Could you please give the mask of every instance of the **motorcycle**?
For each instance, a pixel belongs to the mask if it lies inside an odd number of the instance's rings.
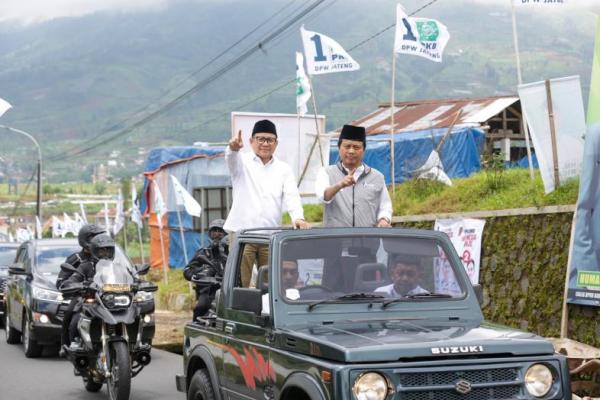
[[[80,298],[81,313],[77,326],[80,342],[65,348],[67,357],[75,366],[75,375],[82,376],[86,390],[97,393],[106,382],[110,400],[129,400],[132,379],[151,361],[151,344],[154,333],[154,303],[152,293],[159,288],[152,283],[141,280],[139,276],[148,272],[149,265],[137,266],[135,271],[130,271],[128,267],[116,261],[100,260],[96,265],[96,272],[93,279],[61,288],[64,298],[75,297]],[[69,264],[63,264],[60,268],[82,275],[79,271]]]

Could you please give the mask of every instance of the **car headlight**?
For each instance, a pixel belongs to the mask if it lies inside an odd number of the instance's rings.
[[[369,372],[361,375],[356,380],[353,386],[353,391],[354,395],[357,400],[384,400],[388,394],[388,384],[386,379],[378,373]]]
[[[543,397],[549,392],[552,387],[553,381],[553,377],[552,373],[548,367],[542,364],[533,364],[527,371],[525,375],[525,386],[529,394],[530,394],[536,397]]]
[[[135,296],[134,301],[136,302],[140,302],[149,301],[153,300],[153,293],[151,292],[142,291],[138,291]]]
[[[55,291],[42,288],[36,286],[32,286],[32,294],[34,299],[39,300],[54,302],[58,302],[59,303],[63,301],[62,293]]]

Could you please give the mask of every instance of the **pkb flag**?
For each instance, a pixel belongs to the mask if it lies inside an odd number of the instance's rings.
[[[445,47],[450,37],[450,35],[445,25],[434,19],[422,18],[409,18],[404,11],[401,5],[397,5],[396,31],[395,36],[394,51],[397,53],[402,53],[420,56],[436,62],[442,62],[442,55]]]
[[[297,111],[299,115],[304,116],[308,110],[307,103],[311,96],[311,91],[308,79],[304,70],[304,61],[302,53],[296,51],[296,95]]]
[[[301,33],[306,61],[308,74],[313,75],[359,70],[360,66],[344,49],[339,43],[327,36],[311,31],[306,31],[302,25]]]

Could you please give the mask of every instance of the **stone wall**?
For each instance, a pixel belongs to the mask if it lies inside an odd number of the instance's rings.
[[[482,260],[480,274],[480,280],[484,293],[483,312],[487,320],[550,337],[558,337],[560,333],[561,312],[573,212],[559,212],[561,213],[500,216],[487,218],[482,241]],[[570,338],[600,348],[600,308],[569,305],[569,325],[568,334]],[[396,222],[397,227],[432,229],[434,221]]]

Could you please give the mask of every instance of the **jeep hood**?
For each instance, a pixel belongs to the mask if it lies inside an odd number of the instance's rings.
[[[336,361],[353,363],[368,362],[387,362],[414,359],[469,356],[490,357],[506,356],[543,355],[554,354],[554,349],[550,342],[536,335],[489,323],[475,324],[456,321],[408,320],[392,320],[363,323],[338,323],[327,325],[310,325],[282,331],[282,339],[281,346],[287,350]]]

